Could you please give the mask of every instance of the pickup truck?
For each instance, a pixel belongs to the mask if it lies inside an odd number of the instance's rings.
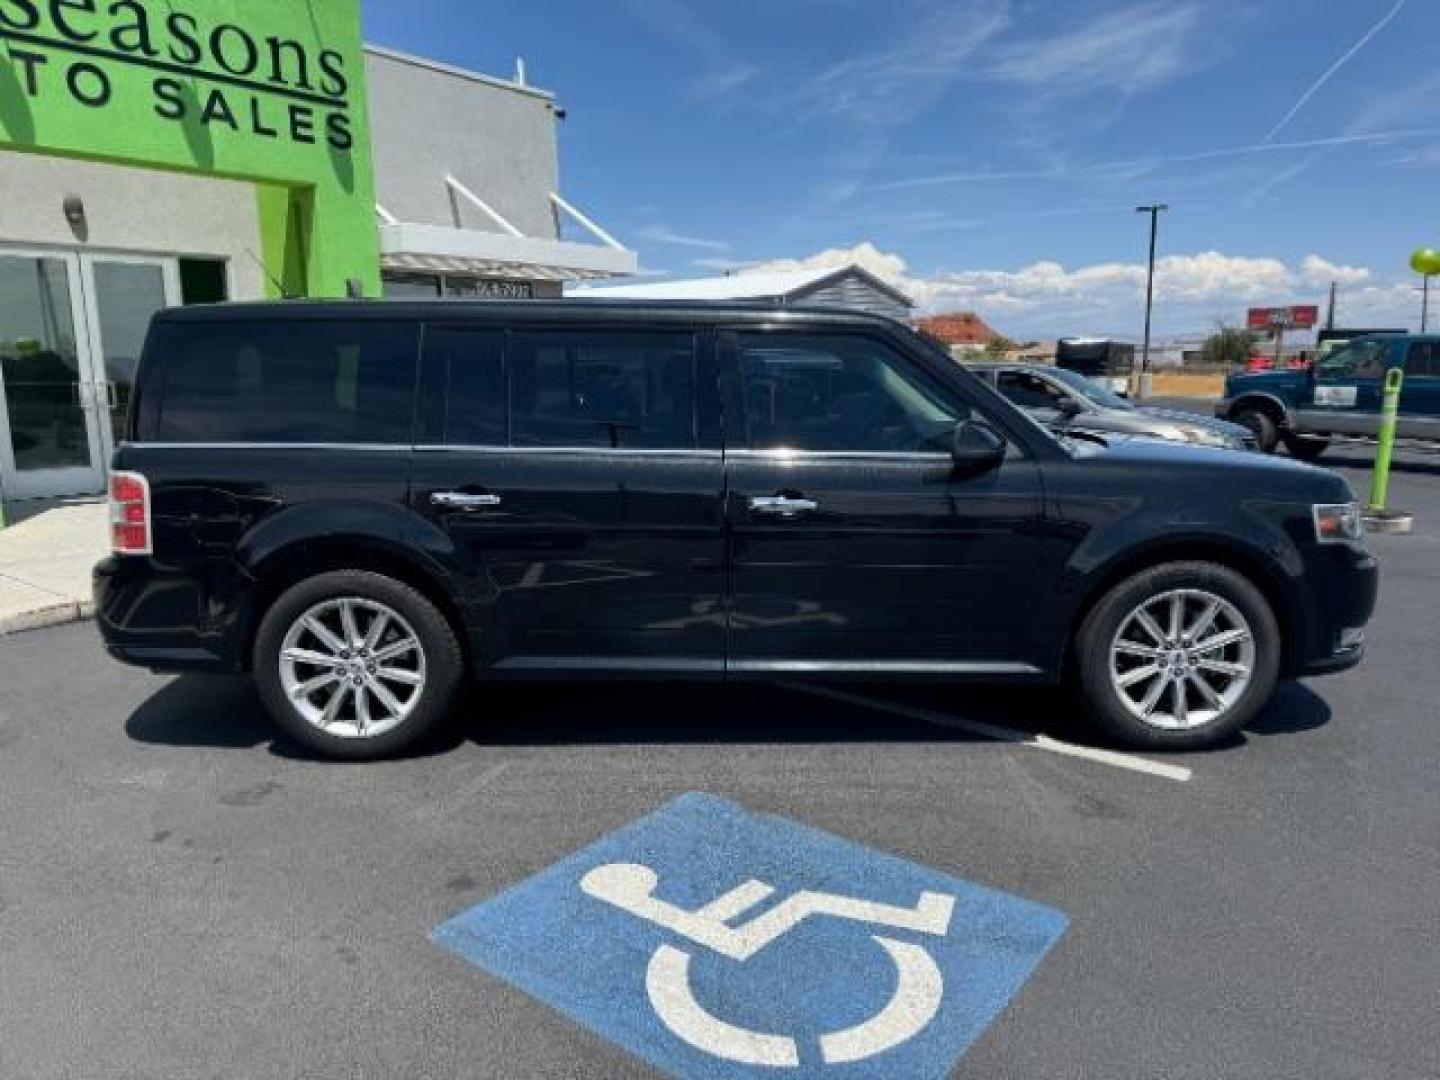
[[[1283,442],[1292,455],[1305,460],[1319,459],[1334,438],[1374,438],[1378,433],[1383,385],[1387,371],[1399,367],[1405,371],[1397,430],[1401,439],[1440,443],[1440,336],[1381,334],[1356,338],[1328,354],[1306,371],[1286,370],[1232,374],[1227,380],[1224,398],[1216,406],[1216,416],[1250,428],[1261,451],[1272,452]]]

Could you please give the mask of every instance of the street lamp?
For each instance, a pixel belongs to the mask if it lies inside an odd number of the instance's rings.
[[[1423,277],[1423,286],[1421,333],[1428,332],[1428,318],[1430,278],[1440,274],[1440,252],[1432,248],[1423,248],[1414,252],[1410,261],[1412,268]]]
[[[1139,395],[1142,399],[1150,396],[1152,381],[1150,370],[1150,358],[1156,257],[1159,215],[1169,209],[1168,204],[1157,204],[1137,206],[1135,212],[1149,214],[1151,218],[1144,337],[1142,351],[1141,374]]]

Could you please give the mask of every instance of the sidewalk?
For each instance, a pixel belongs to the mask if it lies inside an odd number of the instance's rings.
[[[0,532],[0,636],[91,617],[90,575],[92,567],[108,553],[108,508],[104,502],[76,501],[48,508]]]

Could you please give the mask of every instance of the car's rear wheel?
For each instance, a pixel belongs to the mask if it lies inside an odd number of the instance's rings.
[[[281,595],[262,620],[254,650],[255,675],[263,700],[274,719],[290,736],[327,756],[352,760],[385,757],[415,744],[446,715],[461,678],[463,661],[458,639],[445,616],[423,594],[401,582],[375,573],[347,570],[323,574],[299,583]]]
[[[1245,406],[1232,415],[1232,420],[1251,431],[1256,440],[1258,449],[1267,454],[1275,451],[1279,442],[1280,434],[1279,425],[1273,416],[1263,408],[1256,406]]]
[[[1297,435],[1288,437],[1285,442],[1288,453],[1297,459],[1308,462],[1313,462],[1319,460],[1330,446],[1330,439],[1318,436],[1303,436]]]
[[[1242,575],[1220,565],[1198,562],[1164,564],[1135,576],[1113,588],[1091,611],[1077,637],[1077,672],[1085,704],[1097,726],[1124,744],[1148,749],[1191,749],[1215,745],[1232,737],[1268,701],[1277,682],[1282,640],[1274,614],[1260,591]]]

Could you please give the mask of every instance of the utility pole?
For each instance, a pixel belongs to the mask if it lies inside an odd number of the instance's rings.
[[[1337,300],[1338,282],[1332,281],[1330,288],[1327,318],[1326,325],[1327,330],[1334,330],[1337,305]]]
[[[1159,215],[1169,209],[1168,204],[1157,204],[1137,206],[1136,213],[1148,213],[1150,217],[1150,234],[1144,336],[1143,342],[1139,396],[1143,399],[1149,397],[1153,383],[1150,370],[1150,360],[1154,290]]]

